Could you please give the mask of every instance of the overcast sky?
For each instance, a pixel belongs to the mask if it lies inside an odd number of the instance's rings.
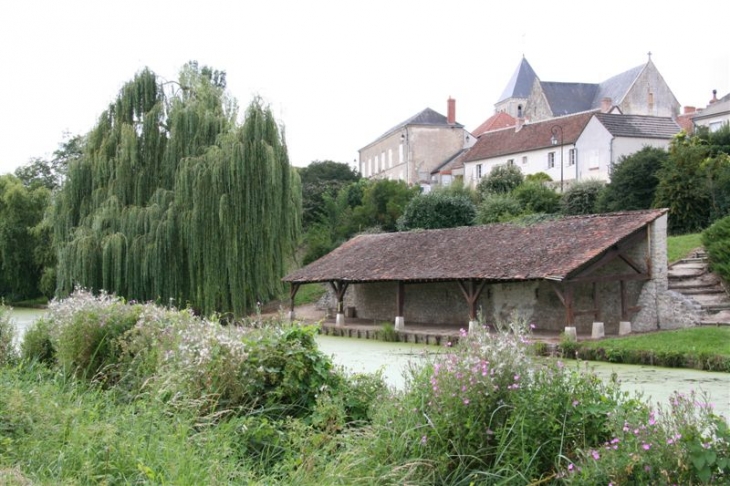
[[[596,83],[646,62],[648,52],[681,105],[705,107],[715,88],[720,97],[730,92],[730,43],[727,36],[730,19],[730,0],[696,0],[678,3],[647,1],[481,1],[378,0],[358,1],[290,0],[224,1],[112,0],[14,0],[0,3],[0,174],[10,172],[33,157],[49,157],[68,133],[74,135],[87,133],[124,84],[145,66],[167,79],[175,79],[181,66],[190,59],[227,72],[228,90],[239,102],[242,112],[256,94],[264,98],[285,128],[291,163],[301,167],[316,159],[353,163],[358,150],[395,125],[428,107],[445,115],[448,96],[456,99],[456,120],[473,130],[494,112],[494,106],[524,54],[541,80]]]

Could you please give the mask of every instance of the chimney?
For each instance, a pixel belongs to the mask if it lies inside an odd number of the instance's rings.
[[[710,105],[716,103],[718,100],[716,94],[717,94],[717,90],[715,89],[712,90],[713,96],[709,103]]]
[[[684,114],[692,114],[696,112],[696,107],[692,106],[685,106],[684,109]]]
[[[608,97],[604,97],[601,101],[601,113],[607,113],[611,110],[612,106],[612,98]]]
[[[447,123],[451,124],[455,124],[456,123],[455,118],[455,99],[449,97],[447,101]]]

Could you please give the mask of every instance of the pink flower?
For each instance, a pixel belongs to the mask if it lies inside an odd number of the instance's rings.
[[[650,450],[651,446],[651,444],[646,444],[645,442],[642,446],[643,449],[646,450]]]
[[[600,455],[599,455],[598,451],[594,450],[591,453],[591,454],[595,461],[600,459]]]
[[[464,405],[468,405],[470,402],[471,401],[467,398],[463,400]]]

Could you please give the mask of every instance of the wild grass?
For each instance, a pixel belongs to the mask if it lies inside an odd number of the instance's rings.
[[[478,330],[460,335],[459,344],[410,367],[404,390],[388,389],[380,375],[347,375],[317,349],[312,328],[282,323],[254,329],[238,329],[172,309],[124,304],[117,299],[76,292],[69,301],[53,305],[21,358],[0,367],[0,479],[22,484],[346,484],[350,485],[431,484],[645,484],[726,484],[730,478],[730,435],[725,420],[714,415],[699,397],[676,397],[670,410],[656,415],[649,405],[620,391],[615,381],[606,382],[557,360],[534,360],[527,337],[529,327],[516,321],[496,334]],[[50,351],[64,353],[40,362],[31,350],[45,354]],[[97,345],[76,345],[87,334]],[[130,313],[137,317],[133,327],[129,328]],[[111,335],[96,331],[112,326]],[[93,373],[78,369],[83,362]]]
[[[299,289],[295,297],[295,305],[299,306],[305,304],[316,303],[327,290],[323,284],[315,284],[302,285]]]
[[[669,263],[673,263],[685,257],[693,250],[702,246],[701,237],[701,233],[690,234],[675,236],[669,236],[667,239],[667,257]]]

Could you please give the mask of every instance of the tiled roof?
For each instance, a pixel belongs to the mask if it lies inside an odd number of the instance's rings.
[[[460,150],[437,167],[431,171],[431,174],[446,173],[450,173],[452,169],[459,167],[463,167],[463,158],[466,153],[469,150],[465,148]]]
[[[373,141],[369,145],[388,136],[397,131],[407,126],[416,125],[427,125],[463,128],[463,125],[458,123],[452,124],[448,123],[447,117],[437,112],[430,108],[427,108],[406,120],[391,128]]]
[[[716,102],[710,105],[699,113],[693,117],[699,119],[713,116],[724,113],[730,112],[730,93],[724,97],[720,99]]]
[[[597,113],[595,116],[610,133],[617,137],[670,139],[680,131],[681,127],[670,117],[659,117],[636,115],[625,115],[619,114]]]
[[[508,83],[499,99],[498,103],[509,98],[525,98],[529,97],[534,81],[538,77],[525,58],[523,57],[517,69]]]
[[[613,104],[617,105],[621,103],[633,84],[648,64],[648,63],[633,68],[610,78],[600,83],[596,92],[591,108],[595,109],[600,108],[603,98],[611,98]]]
[[[586,112],[573,115],[551,119],[536,123],[526,123],[517,132],[514,127],[485,133],[480,136],[478,140],[465,156],[464,161],[466,162],[485,159],[544,148],[551,146],[552,128],[557,125],[563,128],[563,144],[573,144],[578,138],[591,117],[596,112]]]
[[[508,224],[500,224],[446,229],[359,235],[318,260],[286,276],[283,281],[295,283],[320,282],[338,280],[349,282],[402,281],[416,282],[477,279],[492,281],[519,281],[543,279],[562,280],[571,276],[615,245],[667,212],[661,209],[564,218],[526,227]]]
[[[593,102],[598,85],[594,84],[578,83],[546,82],[542,82],[541,86],[552,111],[553,116],[559,116],[587,111],[594,109]]]
[[[474,130],[472,132],[473,137],[477,137],[486,132],[514,126],[516,125],[516,119],[510,115],[504,112],[498,112],[490,117]]]

